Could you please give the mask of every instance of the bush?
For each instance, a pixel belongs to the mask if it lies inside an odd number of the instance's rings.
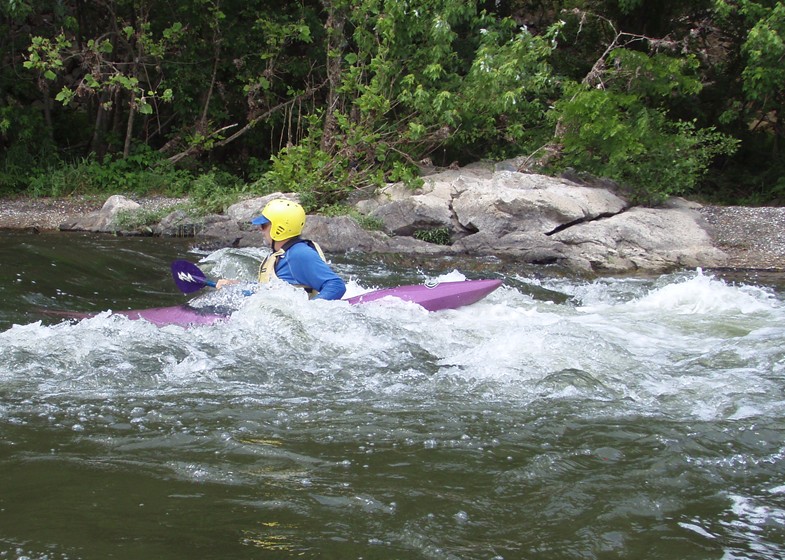
[[[451,237],[449,228],[445,227],[437,228],[423,230],[414,231],[413,237],[419,240],[438,245],[449,245],[451,242]]]
[[[192,179],[190,172],[176,169],[158,154],[146,146],[142,146],[137,153],[123,159],[108,158],[100,162],[93,157],[88,157],[73,163],[62,163],[43,170],[30,177],[28,181],[28,193],[32,196],[47,196],[58,197],[79,194],[103,194],[126,193],[138,195],[163,194],[173,196],[181,196],[187,192]]]
[[[312,142],[305,141],[302,144],[285,148],[272,158],[272,167],[254,186],[254,190],[261,194],[267,194],[278,191],[283,192],[295,192],[299,194],[301,203],[307,211],[317,210],[323,207],[342,202],[352,190],[348,185],[346,168],[341,160],[322,151]]]
[[[737,141],[710,128],[697,129],[694,122],[670,121],[663,110],[646,106],[637,95],[577,86],[575,91],[558,102],[552,116],[562,130],[561,141],[563,150],[559,165],[572,167],[592,174],[612,178],[627,189],[633,202],[641,204],[657,204],[670,196],[688,193],[694,189],[714,158],[722,154],[731,154],[736,150]]]
[[[336,113],[339,130],[334,137],[334,144],[329,154],[321,149],[322,129],[319,119],[311,119],[309,135],[297,145],[284,148],[272,158],[271,168],[252,187],[257,194],[267,194],[278,191],[299,193],[302,205],[309,211],[320,211],[331,206],[343,204],[354,191],[382,186],[388,182],[400,181],[414,189],[422,185],[417,167],[401,162],[401,155],[380,139],[379,134],[365,130],[362,125],[352,122],[346,116]]]
[[[232,204],[236,202],[245,194],[249,192],[248,187],[238,178],[228,173],[217,170],[213,170],[199,176],[191,183],[188,193],[197,213],[203,214],[210,213],[221,213]]]

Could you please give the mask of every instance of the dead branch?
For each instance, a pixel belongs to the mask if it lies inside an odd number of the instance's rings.
[[[293,105],[303,99],[311,96],[327,83],[323,82],[322,84],[309,88],[301,94],[277,105],[250,120],[247,124],[229,137],[215,143],[214,147],[223,147],[237,139],[249,131],[260,122],[268,118],[276,112]],[[187,157],[199,153],[205,148],[199,145],[192,145],[185,150],[168,158],[171,163],[176,163]],[[207,137],[211,138],[215,137],[225,130],[237,126],[237,123],[223,127],[209,134]]]

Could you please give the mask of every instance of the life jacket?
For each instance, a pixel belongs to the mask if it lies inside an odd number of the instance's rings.
[[[258,278],[258,283],[268,283],[277,278],[275,270],[278,261],[290,247],[298,243],[305,243],[317,252],[320,258],[326,262],[324,254],[318,244],[310,240],[304,239],[298,236],[287,240],[281,248],[267,256],[262,262],[259,269]],[[308,294],[310,300],[317,296],[319,292],[313,287],[300,284],[294,285],[303,288]]]

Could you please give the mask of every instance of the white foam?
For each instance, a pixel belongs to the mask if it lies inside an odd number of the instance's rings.
[[[769,311],[777,305],[774,296],[768,291],[752,286],[734,286],[698,271],[694,276],[683,281],[671,283],[654,290],[634,302],[634,307],[639,310],[654,310],[687,315],[700,315],[724,313],[734,313],[749,314]]]
[[[16,326],[0,334],[0,379],[9,380],[32,394],[38,392],[83,395],[117,392],[172,392],[196,386],[208,391],[229,391],[242,395],[331,392],[407,395],[427,399],[435,390],[460,393],[475,390],[471,398],[499,398],[526,403],[538,398],[612,400],[615,413],[667,414],[676,417],[740,420],[776,414],[780,404],[772,402],[771,395],[778,394],[772,372],[785,371],[785,350],[781,347],[783,308],[771,293],[754,287],[732,286],[700,273],[664,277],[645,286],[641,280],[599,280],[590,284],[595,306],[579,306],[536,301],[511,287],[503,287],[473,306],[434,313],[397,299],[356,306],[343,302],[308,301],[303,291],[281,282],[260,287],[250,297],[233,290],[209,291],[195,300],[201,305],[227,305],[238,308],[226,323],[185,329],[177,326],[160,327],[104,313],[74,324]],[[235,249],[209,256],[219,266],[239,258]],[[559,280],[562,291],[579,293],[587,283]],[[454,270],[436,278],[444,281],[462,279],[462,272]],[[351,291],[371,288],[357,281],[349,282]]]

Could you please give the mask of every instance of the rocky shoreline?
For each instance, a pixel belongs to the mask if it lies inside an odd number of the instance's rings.
[[[100,210],[106,201],[107,197],[85,196],[71,196],[59,198],[30,198],[24,197],[0,199],[0,229],[28,231],[32,233],[48,231],[59,231],[61,225],[77,217],[86,215]],[[163,197],[146,197],[136,200],[144,209],[152,211],[173,207],[185,203],[183,199]]]
[[[777,207],[732,207],[704,206],[688,203],[689,212],[705,233],[711,249],[716,249],[720,260],[712,253],[703,264],[700,255],[707,254],[704,246],[695,258],[674,257],[671,268],[700,266],[736,270],[757,270],[771,272],[785,272],[785,209]],[[0,200],[0,229],[34,233],[64,230],[80,230],[79,221],[99,214],[106,200],[94,197],[68,197],[64,198],[20,198]],[[456,242],[460,249],[432,245],[404,235],[388,236],[380,232],[366,232],[347,218],[323,218],[311,217],[308,235],[327,244],[326,250],[337,253],[347,249],[330,241],[337,239],[352,239],[351,248],[367,252],[409,252],[421,255],[463,254],[468,256],[493,254],[493,249],[467,243],[471,233]],[[260,211],[258,198],[255,203],[240,205],[226,216],[220,215],[212,218],[211,226],[198,235],[197,243],[225,245],[241,235],[245,246],[260,243],[255,233],[242,229],[242,222],[248,218],[244,215]],[[162,197],[146,197],[133,202],[146,211],[163,213],[186,204],[186,200]],[[519,257],[524,262],[538,264],[536,251],[543,251],[542,264],[550,263],[551,249],[534,249],[535,253],[517,253],[502,242],[499,255],[515,259]],[[595,266],[594,272],[616,272],[653,271],[657,265],[650,267],[628,259],[623,265],[616,268],[605,263]],[[628,220],[648,220],[657,210],[641,210],[636,218],[634,210],[627,209]],[[568,269],[587,271],[580,261],[565,259]],[[521,246],[532,246],[529,238],[519,238]],[[563,235],[562,243],[577,243]],[[676,222],[672,222],[675,228],[684,227]],[[666,261],[661,268],[670,268]],[[660,248],[653,245],[655,253]],[[587,229],[595,224],[587,223]],[[662,223],[655,226],[662,229]]]

